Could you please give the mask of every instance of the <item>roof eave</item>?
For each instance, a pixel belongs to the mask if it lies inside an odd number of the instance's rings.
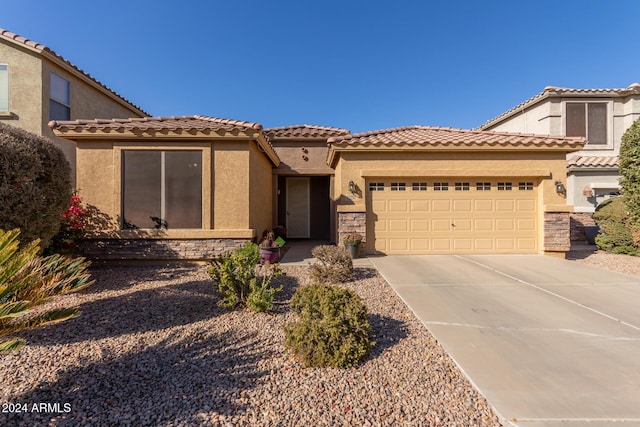
[[[76,67],[64,60],[58,55],[53,53],[50,49],[46,48],[42,50],[34,49],[37,52],[42,56],[65,70],[108,97],[136,114],[143,117],[149,117],[148,113],[137,106],[127,101],[123,98],[107,88],[96,80],[89,77],[86,73],[82,72]]]

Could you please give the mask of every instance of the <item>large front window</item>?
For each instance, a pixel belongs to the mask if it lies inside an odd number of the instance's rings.
[[[566,103],[566,136],[571,136],[586,137],[589,145],[607,145],[607,105],[604,103],[572,103]]]
[[[202,151],[159,151],[125,150],[123,154],[122,179],[123,184],[122,211],[123,218],[122,227],[126,229],[187,229],[202,228]]]

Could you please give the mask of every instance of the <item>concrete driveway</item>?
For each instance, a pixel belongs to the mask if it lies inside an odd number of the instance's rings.
[[[526,255],[420,256],[371,257],[373,264],[443,346],[472,382],[492,405],[505,425],[534,427],[541,426],[640,426],[640,278],[616,273],[548,256]]]

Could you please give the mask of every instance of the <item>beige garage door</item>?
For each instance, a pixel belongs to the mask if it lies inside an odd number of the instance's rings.
[[[376,252],[390,254],[485,253],[536,253],[538,246],[537,226],[538,210],[537,182],[525,179],[436,179],[372,179],[367,182],[369,235],[374,234]]]

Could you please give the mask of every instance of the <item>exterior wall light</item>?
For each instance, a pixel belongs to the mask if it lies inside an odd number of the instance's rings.
[[[566,193],[566,189],[564,185],[561,181],[556,181],[555,184],[555,188],[557,193],[561,195],[565,195]]]
[[[349,191],[353,194],[355,194],[357,189],[356,190],[356,185],[353,180],[350,180],[348,184],[349,188]]]

